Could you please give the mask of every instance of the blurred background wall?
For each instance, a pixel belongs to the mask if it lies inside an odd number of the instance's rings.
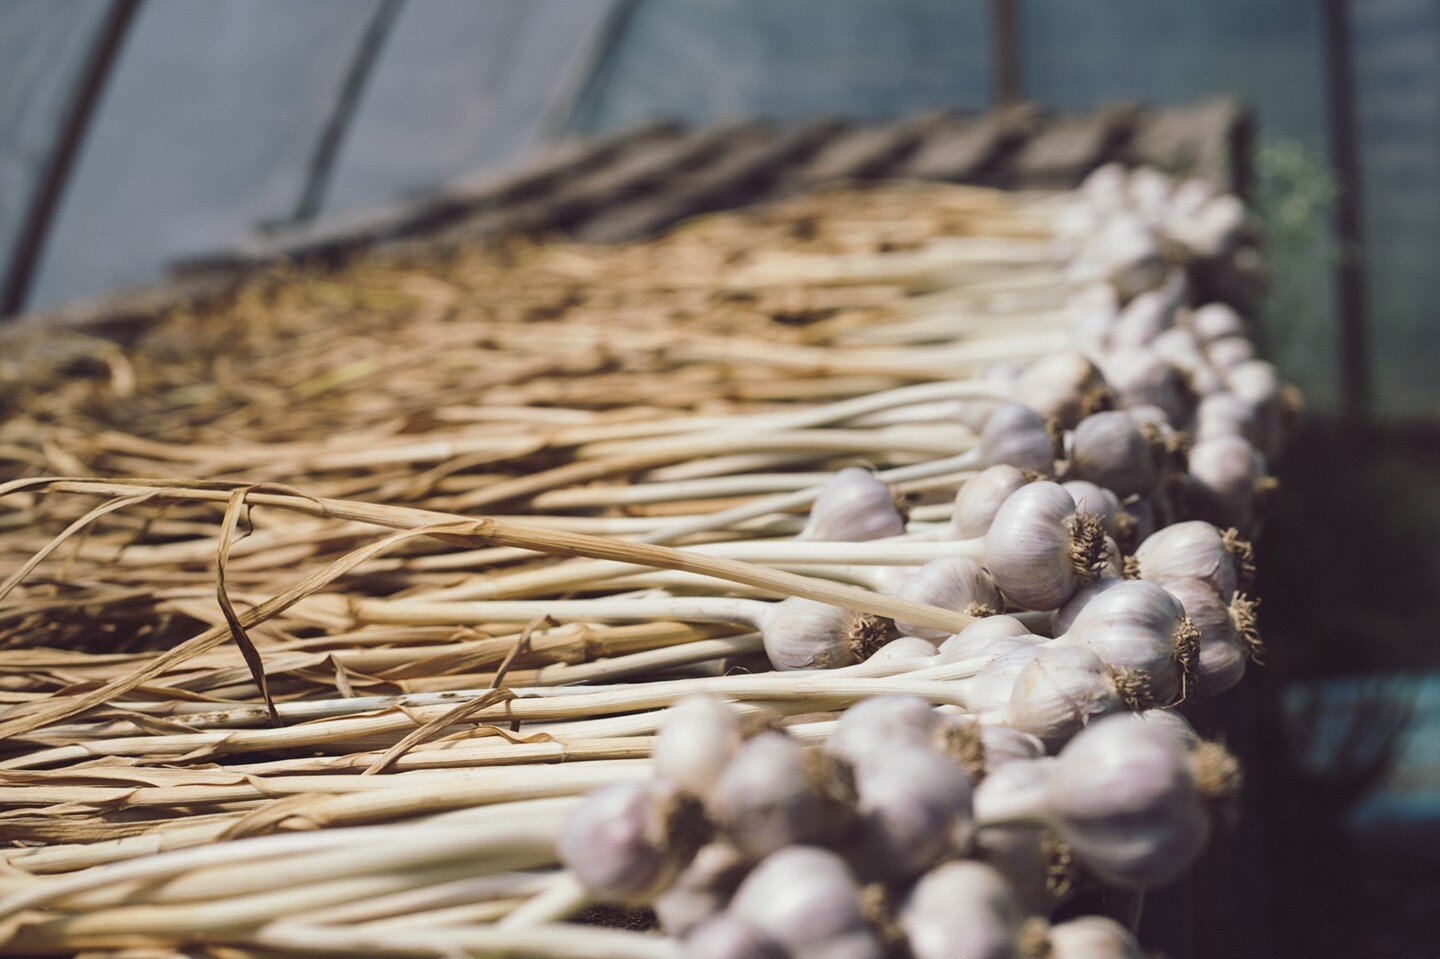
[[[1008,93],[1063,111],[1129,100],[1176,104],[1223,92],[1246,100],[1259,120],[1251,196],[1265,217],[1273,281],[1259,325],[1267,354],[1305,391],[1312,415],[1279,474],[1287,486],[1264,542],[1264,617],[1275,653],[1258,681],[1256,720],[1272,753],[1260,784],[1271,814],[1257,837],[1273,875],[1265,906],[1288,931],[1275,954],[1429,956],[1440,929],[1434,850],[1440,820],[1440,528],[1440,262],[1440,0],[991,0],[791,0],[0,0],[0,278],[7,312],[38,309],[161,277],[168,263],[275,229],[415,196],[460,176],[515,165],[558,138],[619,130],[662,116],[702,125],[741,118],[894,117],[933,107],[983,110]]]

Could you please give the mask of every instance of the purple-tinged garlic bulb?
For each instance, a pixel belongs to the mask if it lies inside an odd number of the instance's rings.
[[[858,795],[860,822],[855,857],[866,875],[892,880],[907,879],[927,869],[952,850],[963,848],[969,839],[971,779],[960,765],[934,749],[899,746],[870,755],[867,761],[855,766],[855,782]]]
[[[988,617],[1004,610],[1004,602],[990,574],[969,558],[961,556],[948,556],[932,560],[919,567],[902,585],[897,595],[901,598],[978,617]],[[949,634],[941,629],[896,621],[896,626],[903,634],[933,641],[943,640]]]
[[[859,542],[902,535],[905,530],[906,518],[896,504],[894,494],[868,470],[860,467],[848,467],[839,471],[824,483],[811,509],[809,517],[798,538],[806,540]]]
[[[1144,959],[1144,953],[1134,936],[1122,925],[1109,917],[1084,916],[1051,926],[1048,935],[1049,959]]]
[[[1165,589],[1150,582],[1125,580],[1097,593],[1075,616],[1067,632],[1052,641],[1056,646],[1074,644],[1091,650],[1118,674],[1145,678],[1152,697],[1166,703],[1181,700],[1191,688],[1198,652],[1198,630],[1185,614],[1185,607]]]
[[[708,919],[691,930],[682,943],[683,959],[791,959],[790,954],[783,945],[750,923],[729,913],[721,913]]]
[[[1107,534],[1113,537],[1122,534],[1123,517],[1124,511],[1119,497],[1112,491],[1088,480],[1069,480],[1062,484],[1075,502],[1077,514],[1094,515],[1101,523]]]
[[[1105,553],[1104,529],[1095,518],[1076,514],[1074,500],[1062,486],[1049,482],[1036,482],[1014,492],[1000,507],[985,538],[985,564],[1004,596],[1023,609],[1052,610],[1068,599],[1083,582],[1093,579]]]
[[[1260,411],[1252,405],[1229,392],[1223,390],[1205,395],[1197,408],[1195,420],[1195,441],[1200,442],[1220,436],[1229,435],[1240,436],[1260,448],[1263,444],[1270,430]]]
[[[1044,420],[1053,420],[1063,429],[1070,429],[1086,416],[1111,406],[1113,397],[1098,367],[1087,357],[1079,352],[1063,352],[1049,353],[1029,365],[1017,380],[1014,394],[1019,401],[1035,411]]]
[[[1005,464],[1044,475],[1054,474],[1055,440],[1045,420],[1031,408],[1021,404],[1012,403],[999,406],[987,420],[981,434],[979,446],[980,459],[984,467]]]
[[[1135,713],[1137,718],[1172,733],[1187,749],[1193,749],[1200,745],[1203,741],[1189,721],[1176,710],[1164,708],[1151,708]]]
[[[883,695],[866,698],[845,711],[823,747],[827,753],[854,766],[860,765],[873,756],[897,748],[924,748],[934,743],[945,721],[942,715],[926,701],[916,696],[900,695]]]
[[[682,700],[667,710],[652,749],[652,760],[658,777],[695,796],[707,797],[743,741],[739,716],[727,703],[713,696],[697,695]]]
[[[826,844],[840,840],[851,830],[854,820],[854,784],[849,769],[822,752],[807,752],[798,742],[782,732],[764,732],[746,741],[733,757],[711,793],[709,807],[718,829],[742,852],[756,860],[784,847],[811,843]]]
[[[1003,712],[1005,724],[1034,736],[1051,748],[1063,743],[1097,717],[1122,710],[1148,696],[1142,678],[1120,676],[1094,653],[1080,646],[1056,646],[1042,649],[1037,657],[1017,676],[1010,699]]]
[[[671,886],[654,900],[653,907],[662,929],[670,936],[684,937],[714,915],[723,912],[732,895],[750,869],[750,863],[734,848],[726,843],[714,842],[701,848],[687,868],[678,875]]]
[[[1063,635],[1071,628],[1077,616],[1095,597],[1121,583],[1125,582],[1124,577],[1107,573],[1081,586],[1069,600],[1051,614],[1051,635],[1056,636]]]
[[[643,904],[664,890],[710,836],[710,826],[699,801],[659,781],[613,785],[591,792],[567,820],[556,844],[560,859],[582,885],[598,900]]]
[[[1199,631],[1196,670],[1197,689],[1203,696],[1217,695],[1236,685],[1243,677],[1247,661],[1260,655],[1263,651],[1254,614],[1255,603],[1237,593],[1228,605],[1209,584],[1199,580],[1178,580],[1167,584],[1165,588],[1185,606],[1186,614]]]
[[[984,666],[976,675],[958,681],[968,708],[976,713],[995,712],[1008,707],[1021,674],[1045,652],[1037,637],[1035,642],[1017,646],[1001,653]]]
[[[828,669],[851,665],[865,660],[890,638],[887,625],[877,617],[798,597],[791,597],[767,607],[761,621],[765,653],[776,670]]]
[[[956,538],[966,539],[984,536],[1001,504],[1014,492],[1030,482],[1032,478],[1015,466],[1003,464],[987,468],[964,483],[957,492],[950,525]]]
[[[914,636],[901,636],[881,646],[867,661],[871,663],[883,662],[906,663],[916,667],[933,664],[938,661],[938,650],[934,643],[929,640]]]
[[[868,923],[859,886],[843,860],[831,851],[811,846],[796,845],[776,851],[761,861],[741,884],[727,911],[783,945],[792,957],[834,956],[837,943],[843,946],[846,956],[882,956],[882,952]]]
[[[1151,492],[1161,479],[1160,463],[1164,453],[1133,418],[1123,411],[1097,413],[1083,420],[1075,429],[1070,444],[1071,474],[1077,479],[1086,480],[1109,489],[1122,498]]]
[[[1216,436],[1195,444],[1188,453],[1189,474],[1185,489],[1186,501],[1193,515],[1221,526],[1252,529],[1265,499],[1274,488],[1275,482],[1269,475],[1264,456],[1246,440],[1237,436]]]
[[[906,935],[913,959],[1019,959],[1018,942],[1024,916],[1005,878],[991,866],[971,860],[949,861],[933,869],[920,879],[908,896],[900,913],[900,924]]]
[[[987,775],[1007,763],[1041,758],[1044,754],[1044,744],[1033,735],[1002,725],[985,725],[979,730],[984,753],[984,768]]]
[[[967,626],[958,633],[946,639],[941,645],[939,663],[952,662],[971,659],[987,655],[996,655],[1021,647],[1037,645],[1041,639],[1033,634],[1015,616],[999,615],[981,619]]]
[[[1142,542],[1131,559],[1130,567],[1135,577],[1163,586],[1187,580],[1201,580],[1227,604],[1238,589],[1244,587],[1255,573],[1253,548],[1232,529],[1223,531],[1210,523],[1194,520],[1174,524],[1157,531]]]
[[[1149,350],[1138,349],[1112,351],[1101,362],[1108,381],[1117,394],[1120,407],[1150,405],[1157,406],[1165,411],[1172,426],[1181,428],[1191,420],[1197,398],[1184,372],[1172,363]]]

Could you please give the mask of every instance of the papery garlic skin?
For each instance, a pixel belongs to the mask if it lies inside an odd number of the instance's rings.
[[[1063,429],[1071,429],[1084,417],[1107,407],[1112,401],[1112,396],[1100,370],[1089,358],[1078,352],[1061,351],[1044,355],[1030,364],[1021,374],[1015,383],[1015,395],[1018,400],[1035,411],[1043,419],[1053,420]]]
[[[1031,633],[1019,620],[1012,616],[1000,615],[978,620],[944,641],[939,648],[939,662],[953,662],[977,658],[983,656],[995,656],[1023,646],[1031,646],[1040,644],[1040,638]]]
[[[681,944],[683,959],[791,959],[785,947],[752,924],[736,916],[722,913],[714,916],[692,929]]]
[[[986,725],[981,728],[980,735],[984,753],[985,771],[988,775],[1007,763],[1041,758],[1044,754],[1044,744],[1033,735],[1002,725]]]
[[[1193,749],[1202,742],[1201,737],[1187,719],[1174,709],[1154,708],[1141,711],[1135,714],[1138,719],[1171,732],[1187,749]]]
[[[1100,594],[1125,581],[1122,577],[1108,572],[1081,586],[1070,599],[1051,614],[1051,635],[1058,636],[1065,634],[1072,626],[1076,618],[1085,607]]]
[[[860,467],[848,467],[839,471],[824,483],[811,509],[807,522],[797,538],[806,540],[859,542],[902,535],[905,531],[906,519],[896,505],[893,493],[868,470]]]
[[[948,556],[932,560],[919,567],[904,583],[897,594],[900,598],[975,616],[984,617],[1003,611],[1004,602],[992,576],[971,559],[963,556]],[[948,634],[945,630],[896,620],[896,627],[906,635],[934,641],[943,640]]]
[[[1029,915],[1048,916],[1062,902],[1070,890],[1071,878],[1061,872],[1062,859],[1059,854],[1063,847],[1052,831],[1026,826],[991,826],[976,832],[974,857],[993,867],[1004,876],[1022,910]]]
[[[707,836],[704,819],[698,803],[677,793],[672,786],[654,782],[616,784],[591,792],[566,821],[556,844],[560,859],[582,885],[599,900],[644,904],[665,888]]]
[[[1265,459],[1257,449],[1241,437],[1222,435],[1208,438],[1194,445],[1189,454],[1189,474],[1186,490],[1187,500],[1194,515],[1222,526],[1232,526],[1244,530],[1252,527],[1257,514],[1260,496],[1271,484]]]
[[[706,797],[743,741],[739,716],[728,704],[714,696],[701,695],[683,699],[666,712],[652,749],[652,759],[657,776],[696,796]]]
[[[1110,490],[1087,480],[1071,480],[1061,484],[1074,500],[1077,514],[1086,514],[1094,516],[1099,520],[1106,533],[1113,537],[1121,534],[1120,517],[1124,511],[1119,498]]]
[[[1020,468],[1005,463],[987,468],[964,483],[957,492],[951,519],[951,528],[957,538],[967,539],[984,536],[989,529],[995,515],[1005,500],[1014,492],[1027,484],[1030,480]]]
[[[962,860],[945,863],[926,874],[914,887],[901,910],[900,925],[905,932],[914,959],[1014,959],[1019,956],[1016,943],[1023,917],[1009,885],[998,871],[983,863]]]
[[[1123,411],[1095,413],[1076,426],[1072,439],[1070,459],[1071,471],[1075,479],[1088,480],[1122,497],[1147,493],[1154,489],[1160,478],[1159,464],[1151,443],[1135,420]]]
[[[1033,735],[1052,748],[1062,744],[1096,718],[1126,708],[1126,697],[1118,687],[1111,669],[1095,653],[1079,646],[1057,646],[1046,649],[1019,674],[1003,714],[1006,724]]]
[[[713,916],[723,911],[734,892],[749,870],[750,865],[740,853],[728,844],[716,842],[702,847],[691,862],[676,878],[670,887],[655,898],[653,908],[662,929],[670,936],[682,938]]]
[[[1196,679],[1197,692],[1206,696],[1217,695],[1233,687],[1243,678],[1248,657],[1246,647],[1239,637],[1231,609],[1207,583],[1197,580],[1177,580],[1164,587],[1185,607],[1187,616],[1199,630],[1199,645]]]
[[[1104,546],[1102,526],[1093,518],[1076,516],[1074,500],[1062,486],[1049,482],[1036,482],[1016,491],[1002,504],[984,541],[985,564],[1004,596],[1023,609],[1052,610],[1066,601],[1083,582],[1093,578]]]
[[[1248,336],[1248,331],[1244,322],[1234,309],[1223,303],[1215,302],[1197,308],[1191,315],[1190,325],[1201,344],[1230,336]]]
[[[1144,954],[1137,940],[1126,928],[1107,916],[1084,916],[1051,926],[1049,931],[1050,959],[1144,959]]]
[[[871,755],[868,761],[856,767],[856,787],[859,799],[860,827],[855,856],[867,875],[891,879],[907,879],[929,867],[951,850],[962,848],[969,838],[971,781],[964,769],[932,748],[901,747]]]
[[[741,851],[752,858],[762,858],[786,846],[810,843],[825,844],[843,837],[853,824],[854,791],[848,772],[820,753],[807,753],[799,743],[781,732],[765,732],[748,740],[729,763],[711,793],[709,808],[718,829]]]
[[[1254,572],[1249,567],[1251,552],[1249,544],[1238,538],[1233,530],[1228,533],[1208,522],[1193,520],[1174,524],[1157,531],[1140,543],[1133,557],[1135,570],[1140,578],[1164,586],[1181,581],[1198,580],[1209,586],[1227,604],[1233,597],[1243,577]]]
[[[767,607],[761,619],[761,632],[766,655],[777,670],[828,669],[851,665],[864,659],[885,640],[885,629],[875,618],[836,606],[797,597],[791,597]]]
[[[1100,656],[1113,671],[1146,678],[1150,696],[1163,703],[1178,701],[1185,694],[1198,652],[1198,631],[1187,618],[1182,604],[1164,588],[1145,581],[1125,580],[1097,593],[1076,615],[1069,629],[1054,643],[1082,645]]]
[[[979,456],[983,466],[1008,465],[1044,475],[1052,475],[1054,471],[1055,452],[1054,441],[1044,419],[1028,406],[1012,403],[999,406],[987,420],[981,432]]]
[[[824,745],[825,752],[854,766],[861,766],[872,757],[897,748],[927,748],[935,742],[945,720],[927,701],[916,696],[902,695],[870,696],[846,710]]]
[[[785,946],[793,954],[814,954],[810,950],[850,935],[870,936],[870,932],[860,901],[859,887],[844,861],[832,851],[812,846],[794,845],[777,851],[760,862],[741,884],[730,904],[729,911]]]
[[[873,663],[881,662],[908,663],[918,666],[928,665],[927,660],[933,662],[937,660],[939,649],[929,640],[914,636],[901,636],[881,646],[866,662]]]
[[[1165,411],[1172,426],[1183,427],[1192,417],[1197,399],[1183,371],[1170,362],[1145,349],[1115,350],[1103,358],[1102,367],[1109,382],[1116,392],[1122,407],[1149,405],[1157,406]]]

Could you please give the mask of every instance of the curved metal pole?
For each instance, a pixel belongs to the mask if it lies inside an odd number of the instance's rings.
[[[90,122],[124,39],[142,0],[113,0],[105,19],[99,28],[86,64],[74,86],[53,145],[33,194],[0,287],[0,317],[14,316],[23,309],[60,200],[89,127]]]

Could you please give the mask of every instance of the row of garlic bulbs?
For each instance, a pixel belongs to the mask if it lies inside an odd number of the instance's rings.
[[[1140,956],[1131,932],[1102,916],[1044,923],[1077,880],[1142,891],[1175,879],[1203,849],[1216,812],[1239,783],[1235,761],[1166,707],[1233,687],[1260,649],[1246,583],[1253,571],[1249,543],[1271,486],[1267,460],[1279,453],[1292,401],[1270,364],[1256,359],[1242,318],[1222,303],[1192,308],[1187,262],[1231,255],[1251,228],[1240,201],[1195,181],[1176,186],[1156,173],[1105,168],[1090,178],[1060,222],[1061,239],[1072,242],[1071,275],[1101,280],[1073,297],[1074,349],[985,374],[1009,400],[973,398],[915,405],[872,417],[873,422],[959,422],[978,432],[981,472],[963,484],[944,528],[915,529],[886,487],[865,469],[839,471],[815,502],[801,539],[820,541],[968,540],[976,549],[913,567],[875,567],[873,586],[909,599],[981,617],[956,635],[900,623],[888,634],[866,616],[797,598],[772,604],[756,618],[771,665],[782,671],[886,663],[902,677],[944,677],[963,709],[896,694],[864,700],[844,713],[831,731],[804,726],[750,730],[720,701],[695,698],[673,709],[655,744],[655,780],[599,791],[572,818],[560,848],[566,865],[597,898],[653,905],[663,928],[695,959],[884,956],[902,947],[917,959],[1046,955],[1061,959]]]

